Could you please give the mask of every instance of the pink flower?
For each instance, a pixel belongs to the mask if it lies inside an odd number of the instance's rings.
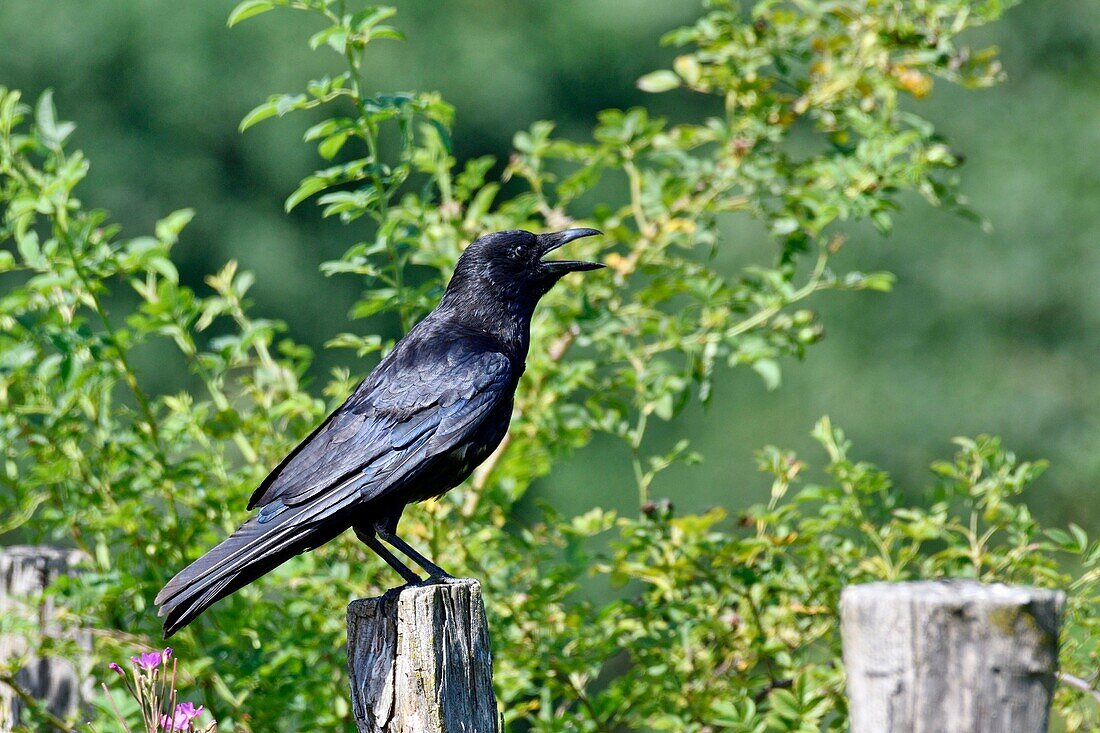
[[[157,668],[162,663],[162,653],[158,652],[148,652],[137,656],[131,657],[131,662],[137,667],[142,670],[151,671]]]
[[[125,673],[121,666],[113,662],[108,665],[108,668],[117,673],[121,677],[125,679]]]
[[[177,705],[172,717],[165,715],[161,717],[160,723],[166,730],[175,731],[181,730],[186,731],[191,729],[192,721],[203,713],[203,706],[196,707],[190,702],[182,702]]]
[[[165,665],[172,658],[173,652],[172,647],[166,647],[162,653],[162,658]]]

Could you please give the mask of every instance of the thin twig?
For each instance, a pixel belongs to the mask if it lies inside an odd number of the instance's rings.
[[[172,678],[170,685],[170,694],[167,714],[170,720],[175,720],[175,712],[177,704],[177,695],[178,695],[176,687],[177,677],[177,668],[178,660],[173,658]]]
[[[576,683],[571,675],[567,674],[561,674],[561,670],[557,670],[562,677],[575,694],[576,698],[589,714],[598,731],[607,731],[611,729],[607,723],[595,708],[584,689]]]
[[[807,297],[818,290],[828,259],[828,254],[826,250],[822,249],[813,271],[806,284],[801,288],[793,293],[782,305],[765,308],[748,318],[728,329],[725,334],[726,338],[731,338],[753,329],[762,324],[778,313],[784,308]]]
[[[1096,703],[1100,706],[1100,691],[1092,687],[1088,681],[1065,672],[1058,672],[1057,675],[1059,681],[1091,696]]]
[[[56,221],[56,230],[69,256],[73,270],[88,297],[93,312],[97,315],[109,343],[115,353],[118,365],[122,370],[124,380],[134,396],[145,420],[155,449],[162,460],[165,452],[161,442],[156,421],[149,398],[138,382],[136,375],[130,364],[114,328],[111,324],[105,309],[78,260],[75,243],[69,230],[68,220],[61,209]]]
[[[113,711],[114,711],[119,721],[127,733],[133,733],[126,722],[124,717],[119,710],[111,692],[105,683],[100,683],[105,693]]]

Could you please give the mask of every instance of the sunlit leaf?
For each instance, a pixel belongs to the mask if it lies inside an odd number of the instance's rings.
[[[268,0],[246,0],[237,5],[230,14],[227,23],[230,28],[245,20],[273,9],[276,5]]]

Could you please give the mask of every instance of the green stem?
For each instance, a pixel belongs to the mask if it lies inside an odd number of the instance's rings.
[[[639,416],[634,428],[630,435],[631,460],[636,483],[639,491],[639,509],[644,508],[649,501],[649,486],[650,480],[644,471],[641,461],[640,448],[646,430],[648,419],[648,413],[644,407],[639,412]]]
[[[762,648],[767,641],[767,632],[764,625],[761,614],[754,600],[751,598],[751,591],[744,594],[744,599],[752,617],[754,625],[758,634],[758,640]],[[770,682],[774,684],[778,678],[771,658],[765,654],[761,653],[759,658],[763,663]]]
[[[162,478],[169,463],[166,450],[161,440],[157,423],[149,398],[138,382],[136,375],[119,340],[117,333],[111,324],[104,306],[79,262],[74,241],[71,234],[64,203],[57,210],[54,228],[65,248],[74,271],[102,327],[108,342],[113,351],[123,378],[136,400],[145,422],[149,438],[160,469],[159,473]],[[178,511],[174,500],[169,496],[166,503],[174,519],[179,522]]]
[[[125,353],[120,344],[116,332],[110,323],[105,309],[78,261],[74,243],[69,231],[64,209],[59,208],[56,219],[56,231],[65,247],[74,271],[90,301],[90,306],[100,322],[126,382],[135,398],[146,422],[148,431],[159,457],[163,459],[164,453],[150,401],[140,386]]]
[[[231,410],[232,406],[224,393],[217,385],[214,379],[203,365],[197,351],[197,346],[190,332],[185,329],[180,329],[180,333],[188,349],[181,349],[199,376],[217,409],[224,412]],[[259,456],[240,430],[235,430],[233,436],[233,441],[247,462],[251,465],[257,465],[259,461]]]
[[[645,215],[642,203],[642,184],[640,172],[631,159],[627,158],[624,162],[623,169],[628,178],[630,193],[630,207],[640,234],[647,239],[651,239],[655,234],[653,226]]]
[[[746,332],[764,323],[777,314],[784,308],[807,297],[822,288],[821,281],[828,259],[828,253],[822,249],[811,275],[806,284],[782,303],[762,310],[732,327],[726,331],[726,337],[730,338]]]
[[[371,213],[380,228],[386,220],[389,208],[389,202],[393,192],[386,184],[379,172],[380,154],[377,136],[378,132],[371,121],[363,98],[361,57],[357,57],[353,45],[347,41],[344,51],[344,56],[348,69],[354,103],[359,115],[359,128],[368,150],[371,182],[378,196]],[[404,297],[403,264],[400,260],[400,255],[391,237],[387,236],[386,246],[390,261],[390,268],[393,274],[394,287],[397,292],[398,310],[402,331],[407,332],[411,327],[407,304]],[[344,5],[342,1],[339,5],[339,17],[325,10],[324,13],[334,24],[343,25]]]

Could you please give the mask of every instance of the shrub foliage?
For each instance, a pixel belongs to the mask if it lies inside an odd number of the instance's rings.
[[[332,52],[333,73],[298,92],[274,95],[246,115],[241,130],[268,119],[315,109],[306,137],[324,162],[286,198],[287,210],[311,199],[346,224],[353,245],[323,271],[365,282],[352,321],[389,311],[407,328],[435,303],[463,245],[489,229],[597,226],[608,236],[579,244],[580,256],[605,260],[609,273],[555,289],[534,325],[534,344],[507,443],[462,488],[409,512],[403,528],[456,571],[483,579],[490,608],[499,698],[514,730],[816,731],[846,726],[836,623],[837,593],[847,583],[954,575],[1062,587],[1071,594],[1062,664],[1084,684],[1097,665],[1099,547],[1078,528],[1043,531],[1018,497],[1042,466],[1018,461],[994,439],[960,440],[955,458],[933,466],[936,481],[926,500],[914,501],[882,472],[851,457],[842,433],[823,420],[814,433],[827,454],[821,478],[806,482],[803,461],[774,447],[760,452],[760,466],[774,479],[770,498],[755,508],[680,516],[655,496],[668,466],[699,459],[684,441],[666,453],[653,448],[646,431],[656,421],[673,421],[729,367],[749,366],[776,388],[783,358],[800,357],[823,333],[807,301],[822,290],[889,290],[889,273],[837,272],[833,263],[847,227],[866,220],[887,234],[900,197],[909,192],[970,217],[954,177],[959,157],[914,110],[937,82],[983,87],[1001,76],[993,52],[965,46],[965,31],[999,17],[1003,2],[797,2],[712,0],[698,22],[664,38],[682,50],[673,65],[638,80],[646,92],[710,95],[712,117],[668,122],[640,108],[602,112],[588,141],[563,140],[548,121],[516,134],[511,159],[456,161],[451,149],[452,108],[435,93],[369,93],[363,52],[371,44],[402,38],[391,9],[332,0],[248,0],[235,7],[231,25],[276,9],[302,11],[317,21],[310,45]],[[55,588],[75,618],[95,629],[96,657],[105,661],[157,642],[151,598],[169,576],[240,523],[247,494],[282,455],[345,395],[391,341],[354,330],[332,336],[330,347],[352,349],[367,360],[326,377],[310,372],[310,351],[282,336],[283,324],[253,315],[247,297],[252,278],[231,262],[196,289],[181,283],[170,254],[193,213],[171,212],[148,237],[124,238],[105,213],[85,208],[75,194],[89,163],[66,145],[75,126],[58,118],[49,92],[31,109],[17,92],[0,88],[0,273],[0,370],[1,532],[78,546],[89,556],[86,573]],[[224,730],[345,730],[350,724],[343,659],[343,605],[394,582],[388,570],[352,538],[343,538],[298,559],[225,601],[179,638],[187,678]],[[598,508],[565,518],[546,508],[539,522],[520,522],[513,509],[533,480],[600,433],[625,442],[638,494],[638,514],[620,517]],[[195,377],[188,389],[152,394],[140,365],[182,359]],[[1097,723],[1087,692],[1064,686],[1057,707],[1070,729]],[[729,222],[748,217],[761,232],[756,243],[730,243]],[[730,273],[721,256],[733,253],[756,263]]]

